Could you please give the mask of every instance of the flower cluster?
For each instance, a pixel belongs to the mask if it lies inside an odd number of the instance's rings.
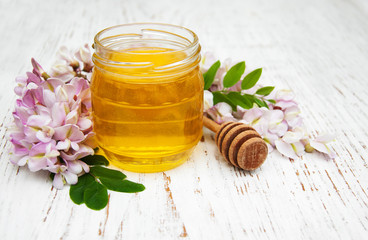
[[[32,58],[33,72],[27,72],[26,76],[16,77],[16,83],[15,92],[18,97],[13,114],[15,124],[9,136],[13,147],[11,154],[11,163],[22,166],[26,165],[32,171],[46,170],[54,174],[53,185],[57,188],[62,188],[65,183],[73,184],[77,183],[79,175],[89,171],[89,166],[80,159],[88,155],[93,155],[96,146],[92,129],[91,110],[91,100],[89,84],[87,77],[92,68],[89,47],[85,46],[74,55],[66,52],[66,48],[62,48],[59,54],[62,64],[60,62],[53,66],[50,75]]]
[[[261,107],[255,104],[249,109],[245,109],[240,106],[236,106],[236,112],[227,102],[220,102],[214,105],[213,102],[213,92],[218,91],[226,92],[229,91],[237,91],[243,94],[250,94],[255,95],[262,86],[258,84],[249,89],[245,90],[240,89],[241,81],[230,88],[224,88],[223,83],[224,76],[231,66],[231,60],[226,60],[224,64],[218,69],[213,83],[209,89],[204,91],[204,112],[219,124],[228,121],[236,121],[251,125],[263,138],[268,145],[269,152],[276,149],[285,156],[295,159],[307,152],[311,152],[315,150],[324,153],[330,158],[334,158],[337,155],[326,145],[334,139],[332,135],[326,134],[318,137],[312,140],[307,135],[300,112],[300,108],[295,100],[295,96],[291,90],[281,90],[273,91],[268,95],[262,97],[267,107]],[[207,53],[203,56],[201,67],[202,72],[206,72],[215,61],[215,59],[212,54]]]

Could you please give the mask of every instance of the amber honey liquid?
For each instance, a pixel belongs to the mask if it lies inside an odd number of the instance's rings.
[[[120,68],[95,65],[91,88],[93,109],[94,129],[99,145],[113,164],[127,170],[139,172],[155,172],[169,169],[179,165],[188,158],[193,148],[202,136],[202,115],[203,81],[197,65],[183,69],[177,68],[166,72],[163,77],[159,72],[160,68],[172,63],[178,62],[186,57],[182,52],[174,52],[170,49],[160,48],[138,48],[113,53],[109,58],[115,61],[138,62],[149,63],[143,66]]]

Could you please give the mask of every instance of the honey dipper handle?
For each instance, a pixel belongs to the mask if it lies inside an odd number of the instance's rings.
[[[220,125],[215,122],[214,121],[210,119],[205,116],[203,116],[203,122],[204,126],[208,128],[210,130],[216,133],[218,133],[216,132],[220,129]]]

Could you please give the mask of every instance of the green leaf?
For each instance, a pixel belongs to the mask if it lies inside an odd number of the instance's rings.
[[[244,61],[238,63],[229,69],[229,70],[224,77],[223,84],[225,88],[228,88],[236,84],[241,78],[245,70],[245,63]]]
[[[108,201],[108,197],[107,188],[101,184],[95,181],[93,183],[88,185],[84,192],[84,201],[87,207],[94,210],[100,210],[104,208],[107,205]]]
[[[87,164],[90,165],[103,165],[108,166],[109,164],[109,162],[104,156],[100,155],[89,155],[80,159],[81,160]]]
[[[262,73],[262,68],[260,68],[253,71],[247,75],[245,77],[242,82],[241,87],[244,90],[250,89],[251,88],[256,84],[260,77]]]
[[[253,104],[247,97],[242,96],[240,92],[231,92],[227,94],[227,97],[234,103],[245,109],[249,109],[252,108]]]
[[[207,72],[203,74],[204,80],[204,90],[206,90],[210,88],[215,78],[217,72],[221,64],[220,61],[217,61],[209,68]]]
[[[262,100],[264,105],[268,110],[269,108],[267,102],[264,100]]]
[[[254,95],[246,94],[244,94],[243,97],[246,98],[248,98],[246,99],[252,103],[252,105],[253,105],[255,97]]]
[[[236,111],[236,104],[235,104],[225,95],[219,92],[212,92],[213,96],[213,101],[214,105],[220,102],[224,102],[229,104],[232,108],[233,111]]]
[[[93,166],[95,167],[90,167],[90,174],[98,178],[102,177],[107,178],[122,180],[126,178],[127,176],[121,172],[116,170],[111,169],[99,166]]]
[[[267,87],[263,87],[257,90],[256,93],[256,94],[266,96],[270,94],[274,89],[276,87],[270,86],[265,86]]]
[[[267,99],[267,101],[273,104],[276,104],[276,101],[272,99]]]
[[[71,186],[69,192],[70,197],[73,202],[79,205],[80,204],[84,203],[84,193],[87,187],[95,181],[94,177],[89,174],[84,174],[78,178],[78,183],[74,185]]]
[[[110,190],[121,192],[131,193],[140,192],[144,190],[146,190],[145,189],[144,185],[138,183],[132,182],[128,180],[122,180],[124,181],[109,178],[105,178],[101,177],[100,180],[102,184]]]
[[[267,104],[263,101],[259,99],[255,98],[254,99],[255,103],[260,107],[264,107],[268,108]]]

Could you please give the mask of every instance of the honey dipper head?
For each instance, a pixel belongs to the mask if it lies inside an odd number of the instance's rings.
[[[228,122],[221,125],[219,130],[216,135],[215,140],[218,147],[221,153],[226,160],[233,165],[246,170],[253,170],[261,166],[266,159],[268,153],[268,149],[266,144],[260,135],[251,127],[247,125],[242,123],[232,122]]]

